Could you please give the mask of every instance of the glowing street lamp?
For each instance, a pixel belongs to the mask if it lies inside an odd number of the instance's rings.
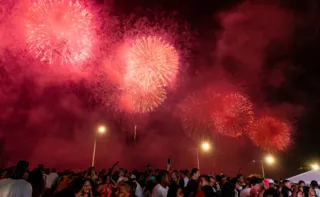
[[[94,143],[93,154],[92,163],[92,167],[94,167],[95,161],[96,148],[97,138],[98,133],[102,134],[105,133],[106,129],[106,127],[104,126],[100,126],[95,132]]]
[[[262,173],[263,177],[265,177],[264,162],[265,162],[270,165],[275,163],[275,158],[271,155],[269,155],[265,157],[264,160],[260,160]]]
[[[202,142],[200,146],[202,150],[206,152],[210,150],[211,148],[211,147],[210,143],[206,142]],[[199,153],[199,148],[196,148],[197,154],[197,168],[200,169]]]
[[[204,151],[208,151],[210,148],[210,144],[207,142],[203,142],[201,146]]]
[[[98,128],[98,132],[102,134],[103,133],[107,130],[106,129],[104,126],[101,126]]]
[[[265,159],[265,162],[269,164],[273,164],[275,161],[274,157],[269,155],[269,157],[268,155]]]
[[[317,164],[312,164],[311,166],[313,170],[319,170],[319,165]]]

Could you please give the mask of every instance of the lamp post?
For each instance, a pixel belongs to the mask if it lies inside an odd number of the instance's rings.
[[[270,155],[268,156],[267,156],[263,159],[260,160],[260,163],[262,172],[262,176],[265,177],[265,173],[264,162],[266,162],[268,164],[273,164],[275,161],[274,157]]]
[[[201,145],[201,149],[204,151],[206,151],[210,150],[211,147],[209,143],[207,142],[203,142]],[[199,152],[199,148],[196,148],[196,154],[197,164],[197,168],[200,169],[200,165]]]
[[[104,126],[100,126],[95,132],[94,141],[93,153],[92,162],[92,167],[94,167],[95,161],[96,148],[97,138],[98,133],[104,133],[106,129]]]

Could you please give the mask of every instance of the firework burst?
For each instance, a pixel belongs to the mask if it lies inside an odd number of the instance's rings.
[[[133,84],[135,83],[128,85],[127,85],[124,90],[123,90],[119,100],[121,108],[128,112],[139,113],[146,113],[150,112],[154,110],[161,105],[166,98],[166,92],[163,88],[159,87],[154,87],[146,89],[139,86],[139,84]]]
[[[131,45],[128,50],[126,54],[126,68],[127,72],[125,77],[130,79],[144,88],[155,87],[153,86],[163,87],[168,86],[170,83],[175,81],[178,72],[179,58],[177,52],[174,47],[165,41],[160,37],[152,36],[147,37],[142,37],[135,40]]]
[[[231,93],[233,94],[228,94],[224,96],[220,96],[220,105],[214,110],[213,117],[214,124],[217,131],[224,135],[232,137],[237,137],[248,131],[253,121],[253,113],[252,104],[247,97],[239,93]]]
[[[269,151],[275,151],[279,150],[281,151],[283,150],[289,145],[290,141],[290,129],[288,125],[284,122],[278,119],[269,116],[265,116],[265,117],[260,118],[254,122],[251,129],[250,128],[249,136],[253,142],[255,144],[264,150]]]
[[[215,101],[219,95],[215,92],[213,88],[207,87],[200,90],[189,96],[179,104],[180,117],[184,130],[191,134],[203,131],[213,131],[214,127],[212,116],[212,111],[217,107],[217,103]]]
[[[29,51],[36,56],[35,57],[44,62],[51,64],[81,64],[91,57],[95,38],[94,33],[94,26],[92,22],[93,17],[89,10],[77,0],[38,0],[27,10],[25,21],[25,36]]]

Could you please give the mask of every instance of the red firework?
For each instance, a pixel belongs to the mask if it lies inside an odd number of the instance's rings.
[[[188,97],[179,104],[180,113],[179,115],[182,122],[183,128],[188,132],[193,133],[205,131],[213,131],[214,127],[213,120],[211,115],[213,110],[217,107],[217,104],[216,100],[219,95],[215,92],[213,88],[208,87],[203,89]]]
[[[253,121],[253,113],[252,104],[249,99],[245,96],[239,93],[232,93],[224,96],[220,96],[219,100],[219,104],[212,115],[215,127],[217,131],[224,135],[232,137],[237,137],[248,131]]]
[[[128,112],[135,113],[146,113],[150,112],[154,110],[161,105],[166,98],[166,94],[165,90],[161,87],[151,87],[147,89],[139,86],[138,84],[128,84],[122,92],[122,96],[121,94],[119,101],[120,103],[120,107],[124,110]]]
[[[281,151],[283,150],[289,145],[290,141],[290,129],[288,125],[284,122],[278,119],[268,116],[266,116],[254,121],[253,126],[252,124],[252,129],[250,129],[249,136],[253,142],[255,144],[264,150],[269,151],[275,151],[279,150]]]
[[[174,47],[165,41],[160,37],[152,36],[147,37],[142,37],[135,40],[128,49],[126,53],[126,73],[125,77],[139,84],[141,87],[146,88],[158,86],[162,87],[166,86],[175,81],[178,72],[179,58],[177,52]]]
[[[29,51],[35,55],[35,57],[50,64],[75,64],[82,63],[92,56],[92,50],[94,43],[94,26],[92,23],[92,15],[87,8],[76,0],[38,0],[27,10],[25,21],[25,36]]]

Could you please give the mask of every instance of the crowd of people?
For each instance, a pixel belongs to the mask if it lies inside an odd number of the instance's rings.
[[[277,181],[257,176],[251,176],[245,177],[240,174],[232,178],[222,174],[217,175],[213,174],[200,174],[200,170],[195,168],[190,171],[188,169],[179,171],[175,170],[171,170],[169,165],[166,170],[155,169],[154,171],[149,164],[144,172],[138,172],[136,169],[131,172],[121,168],[115,170],[116,163],[112,168],[106,170],[102,169],[97,174],[94,167],[90,167],[87,171],[73,171],[67,170],[63,172],[58,172],[54,169],[49,169],[40,163],[37,168],[30,171],[28,169],[30,164],[26,161],[19,161],[16,166],[0,170],[0,197],[93,197],[97,196],[106,197],[188,197],[320,197],[320,190],[316,181],[312,181],[308,186],[301,180],[298,184],[294,184],[287,180]]]

